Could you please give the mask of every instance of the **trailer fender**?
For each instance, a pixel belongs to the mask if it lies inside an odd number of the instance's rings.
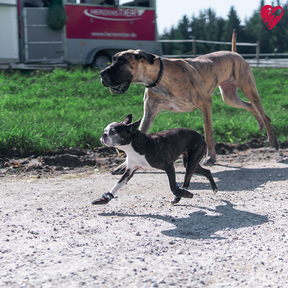
[[[86,63],[100,69],[103,69],[111,64],[110,64],[112,56],[107,50],[107,48],[95,48],[88,53],[86,59]]]

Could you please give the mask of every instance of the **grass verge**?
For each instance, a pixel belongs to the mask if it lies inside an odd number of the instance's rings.
[[[111,122],[120,121],[129,113],[133,113],[135,120],[143,116],[143,100],[144,86],[133,84],[125,94],[121,95],[112,94],[100,82],[99,71],[87,70],[76,68],[71,71],[57,69],[52,72],[42,71],[35,71],[28,74],[17,72],[12,74],[0,73],[0,148],[9,149],[13,147],[27,149],[40,153],[45,151],[71,147],[92,148],[101,145],[99,141],[104,128]],[[262,69],[258,68],[253,70],[257,85],[266,114],[272,119],[271,123],[276,136],[281,141],[288,141],[288,69]],[[237,143],[244,142],[253,138],[266,137],[266,131],[259,131],[256,120],[253,115],[245,110],[230,107],[223,102],[218,87],[212,96],[213,101],[212,110],[214,135],[216,142]],[[156,118],[151,133],[172,128],[183,127],[194,129],[203,134],[203,117],[201,111],[198,109],[189,113],[175,113],[163,110]],[[245,96],[239,91],[240,98],[246,100]]]

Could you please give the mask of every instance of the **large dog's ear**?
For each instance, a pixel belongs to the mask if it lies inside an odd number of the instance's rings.
[[[154,59],[157,57],[155,55],[148,53],[142,50],[137,50],[134,52],[136,60],[145,59],[148,63],[152,65],[154,63]]]
[[[130,133],[135,133],[139,127],[140,126],[141,118],[140,119],[131,124],[127,127],[127,132]]]
[[[122,122],[122,123],[126,124],[130,124],[132,121],[132,114],[131,113],[127,115]]]

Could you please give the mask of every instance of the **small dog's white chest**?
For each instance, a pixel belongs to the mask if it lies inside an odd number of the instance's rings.
[[[141,155],[135,151],[131,144],[127,144],[129,145],[119,146],[118,148],[126,152],[127,156],[127,169],[132,169],[132,170],[137,167],[148,168],[152,168],[151,166],[146,159],[145,155]]]

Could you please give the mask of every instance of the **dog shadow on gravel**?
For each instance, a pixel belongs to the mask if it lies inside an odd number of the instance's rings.
[[[288,165],[287,168],[261,168],[257,169],[253,168],[246,168],[228,167],[230,168],[234,168],[234,170],[229,170],[218,172],[213,172],[212,174],[218,187],[219,191],[233,191],[254,190],[264,185],[269,182],[278,181],[284,181],[288,180]],[[207,182],[194,182],[192,177],[188,190],[207,190]],[[183,182],[178,182],[179,186],[183,186]],[[184,178],[184,172],[180,172],[176,173],[182,173]]]
[[[226,167],[232,170],[227,170],[219,172],[214,172],[211,170],[212,175],[218,187],[219,191],[233,191],[254,190],[264,185],[269,182],[278,181],[284,181],[288,180],[288,161],[283,164],[287,164],[287,168],[264,168],[247,168],[228,166],[221,165],[222,167]],[[188,190],[207,190],[207,185],[210,187],[209,181],[205,179],[205,177],[198,174],[194,174],[191,179],[191,181]],[[177,178],[181,181],[177,181],[179,187],[182,187],[185,173],[186,172],[178,171],[176,166],[176,172]],[[143,171],[139,170],[141,171],[137,171],[135,175],[140,174],[166,174],[162,171],[156,171],[152,170],[148,171]],[[199,182],[193,182],[195,175],[201,177]]]
[[[220,231],[260,225],[269,222],[268,217],[261,215],[245,211],[235,209],[235,205],[228,201],[222,200],[226,204],[217,206],[213,209],[205,207],[195,206],[191,206],[202,210],[191,213],[188,218],[174,218],[167,216],[145,214],[139,215],[123,213],[99,213],[99,216],[111,216],[128,217],[151,218],[161,220],[175,225],[175,228],[162,231],[161,233],[167,236],[172,237],[191,239],[226,239],[226,238],[215,234]]]

